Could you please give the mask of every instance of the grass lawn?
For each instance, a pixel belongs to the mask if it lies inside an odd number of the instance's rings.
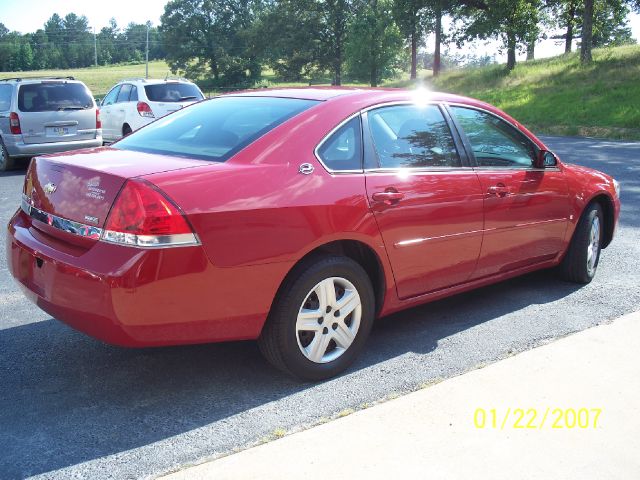
[[[111,87],[124,78],[145,77],[145,63],[140,64],[104,66],[64,70],[46,70],[19,72],[4,72],[0,73],[0,78],[15,77],[44,76],[73,76],[77,79],[83,81],[89,88],[95,97],[101,97],[105,95]],[[151,61],[149,64],[149,76],[152,78],[164,78],[167,74],[171,75],[168,65],[163,61]]]

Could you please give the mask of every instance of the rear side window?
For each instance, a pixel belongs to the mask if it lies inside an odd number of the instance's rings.
[[[317,101],[285,98],[259,97],[230,97],[221,97],[194,105],[171,114],[130,135],[112,146],[120,149],[187,157],[221,162],[225,161],[246,146],[287,120],[318,103]]]
[[[380,168],[419,168],[442,167],[461,167],[461,162],[451,132],[445,119],[438,106],[434,105],[419,106],[415,105],[399,105],[376,109],[368,112],[368,121],[379,163]]]
[[[173,102],[194,101],[198,101],[204,98],[200,91],[194,84],[184,83],[168,83],[149,85],[144,86],[146,95],[149,101],[160,102]]]
[[[335,171],[362,170],[362,148],[361,135],[360,116],[358,115],[343,125],[326,140],[322,144],[318,150],[318,155],[326,167]]]
[[[11,100],[13,88],[12,85],[6,84],[0,86],[0,111],[6,111],[10,110],[11,106]]]
[[[130,94],[132,88],[132,84],[123,84],[118,95],[117,99],[117,103],[126,102],[130,101],[129,100]]]
[[[92,108],[94,104],[93,99],[88,90],[83,84],[77,83],[51,82],[43,82],[45,83],[20,85],[18,95],[18,107],[20,111],[27,112],[38,112],[64,110],[85,109]]]

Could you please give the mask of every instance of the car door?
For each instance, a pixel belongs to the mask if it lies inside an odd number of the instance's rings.
[[[116,106],[115,105],[121,86],[120,84],[112,88],[104,98],[101,103],[100,112],[103,134],[103,139],[106,141],[114,141],[116,132],[115,129],[115,122],[114,118]]]
[[[444,110],[440,105],[394,104],[371,109],[363,114],[366,169],[365,173],[367,194],[391,262],[399,297],[404,299],[463,283],[471,277],[481,250],[483,218],[483,197],[478,177],[469,164],[463,150],[455,140]]]
[[[568,185],[559,168],[535,168],[534,164],[539,148],[517,128],[495,114],[468,106],[450,105],[450,110],[464,138],[482,187],[484,197],[485,231],[481,254],[473,278],[478,278],[512,270],[555,258],[561,252],[569,216]]]
[[[113,113],[112,120],[113,118],[114,138],[117,139],[123,138],[123,127],[126,121],[131,92],[134,87],[133,85],[124,83],[121,87],[117,97],[116,102],[113,108]]]

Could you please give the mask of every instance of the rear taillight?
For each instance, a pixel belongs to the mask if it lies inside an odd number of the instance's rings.
[[[197,238],[187,220],[175,204],[148,182],[141,180],[129,180],[125,184],[115,201],[107,218],[102,235],[102,240],[113,243],[141,247],[162,247],[195,245],[199,243]]]
[[[11,112],[9,117],[10,123],[10,132],[13,134],[22,134],[21,129],[20,120],[18,114],[14,112]]]
[[[100,129],[102,128],[100,112],[99,108],[96,108],[96,129]]]
[[[154,115],[152,111],[150,106],[145,102],[141,101],[137,103],[137,110],[140,115],[144,117],[153,118],[154,118]]]

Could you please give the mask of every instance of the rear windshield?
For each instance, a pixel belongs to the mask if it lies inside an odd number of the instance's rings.
[[[112,146],[119,149],[186,157],[223,162],[258,138],[292,117],[318,103],[317,101],[285,98],[259,97],[220,97],[193,105],[162,118],[132,134]]]
[[[30,84],[20,86],[18,96],[18,107],[20,111],[27,112],[38,112],[64,110],[86,109],[93,108],[93,99],[90,93],[84,84],[78,83],[50,82]]]
[[[184,83],[169,83],[149,85],[144,86],[146,95],[149,101],[160,102],[173,102],[196,101],[202,100],[204,98],[202,94],[194,84]]]

